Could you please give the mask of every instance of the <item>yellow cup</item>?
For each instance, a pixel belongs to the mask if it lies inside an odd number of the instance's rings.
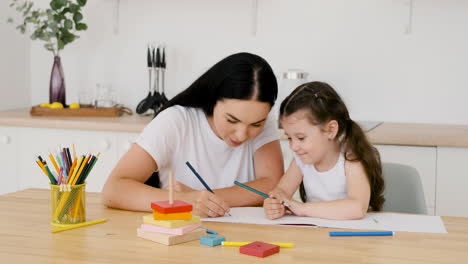
[[[75,224],[82,223],[86,221],[86,217],[85,188],[85,183],[78,185],[65,185],[67,184],[59,185],[50,185],[51,189],[51,197],[50,201],[51,205],[51,224],[54,226],[63,227],[71,224]]]

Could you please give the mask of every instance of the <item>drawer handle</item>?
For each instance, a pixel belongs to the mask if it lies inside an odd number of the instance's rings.
[[[10,144],[11,142],[11,138],[12,137],[8,136],[5,135],[1,137],[1,142],[4,144]]]
[[[110,149],[110,142],[107,140],[101,140],[99,144],[99,146],[101,150],[102,151],[106,151]]]

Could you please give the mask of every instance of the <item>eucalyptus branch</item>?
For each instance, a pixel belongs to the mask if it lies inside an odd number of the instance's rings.
[[[23,18],[22,23],[19,23],[16,27],[21,33],[25,34],[29,25],[32,31],[30,38],[33,40],[39,39],[45,42],[44,47],[55,55],[58,55],[60,51],[68,44],[72,43],[76,39],[80,37],[77,34],[78,31],[83,31],[87,29],[87,24],[83,23],[83,16],[80,9],[86,5],[87,0],[51,0],[49,6],[51,7],[46,9],[34,8],[34,3],[30,1],[11,0],[10,7],[15,9]],[[13,18],[8,18],[6,22],[14,23]]]

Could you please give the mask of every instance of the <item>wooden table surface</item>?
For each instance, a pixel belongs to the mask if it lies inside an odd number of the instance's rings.
[[[59,233],[51,233],[49,201],[49,189],[29,189],[0,196],[0,262],[5,263],[179,263],[287,263],[448,263],[468,263],[468,218],[442,217],[449,234],[435,234],[398,232],[392,237],[329,237],[327,232],[338,230],[331,228],[293,227],[204,222],[203,226],[217,231],[231,241],[250,241],[255,240],[277,242],[294,242],[296,247],[289,249],[281,249],[279,253],[264,259],[240,254],[235,247],[211,247],[200,245],[198,240],[173,246],[167,246],[136,237],[136,229],[142,222],[142,216],[147,213],[108,209],[101,204],[99,193],[87,193],[87,220],[108,219],[106,223],[80,228]]]

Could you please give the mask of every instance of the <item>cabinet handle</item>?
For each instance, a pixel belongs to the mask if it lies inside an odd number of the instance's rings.
[[[9,144],[11,141],[11,137],[6,135],[5,135],[1,137],[1,142],[4,144]]]
[[[129,150],[132,145],[134,142],[133,142],[129,140],[127,140],[124,144],[123,148],[124,148],[125,151]]]
[[[106,151],[110,149],[110,145],[111,145],[109,141],[107,140],[101,140],[99,144],[99,146],[101,150],[102,151]]]

